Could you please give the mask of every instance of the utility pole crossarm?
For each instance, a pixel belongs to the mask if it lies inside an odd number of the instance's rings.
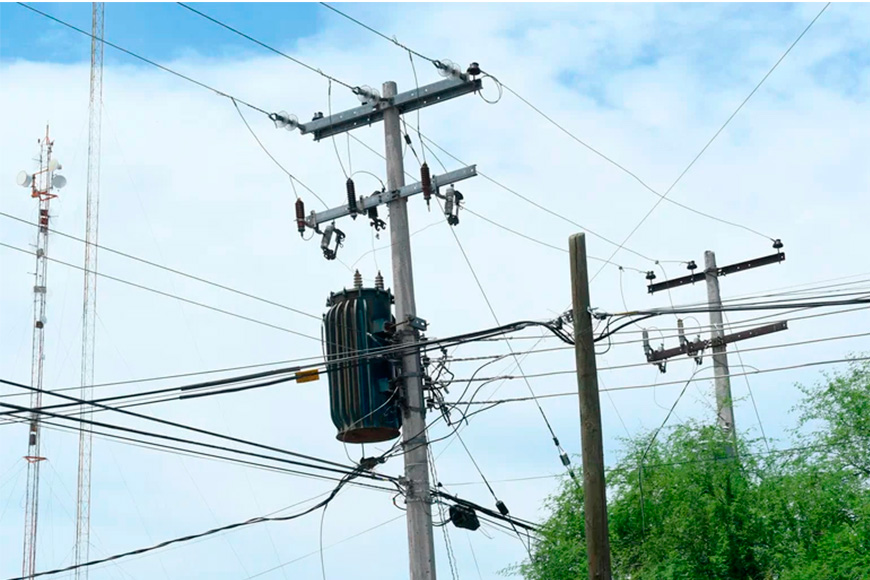
[[[718,268],[716,274],[718,276],[723,276],[761,266],[777,263],[784,261],[786,257],[784,252],[777,252],[777,253]],[[677,278],[656,283],[652,283],[647,287],[650,294],[706,280],[706,272],[700,272]]]
[[[773,323],[720,337],[722,338],[710,339],[687,342],[678,347],[668,349],[652,350],[647,356],[647,360],[652,363],[667,359],[684,354],[692,355],[707,349],[712,346],[720,346],[788,329],[786,320]]]
[[[369,196],[361,197],[357,202],[357,212],[362,213],[371,208],[386,204],[398,199],[405,198],[421,193],[423,189],[421,181],[410,185],[403,186],[395,190],[375,193]],[[432,176],[432,188],[437,191],[439,187],[467,179],[477,175],[476,165],[471,165],[445,174]],[[319,225],[351,214],[350,208],[346,205],[318,212],[312,212],[306,219],[306,223],[310,228],[315,228]]]
[[[385,97],[374,102],[326,117],[317,118],[307,123],[299,123],[298,127],[302,134],[313,134],[316,141],[360,127],[371,125],[384,119],[384,112],[391,108],[402,114],[480,90],[483,82],[479,79],[469,80],[465,74],[395,95],[394,97]]]

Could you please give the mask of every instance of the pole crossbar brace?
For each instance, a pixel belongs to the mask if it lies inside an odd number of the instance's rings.
[[[777,332],[787,330],[787,321],[781,321],[728,335],[725,335],[718,339],[710,339],[687,342],[678,347],[667,349],[654,350],[647,353],[647,358],[648,362],[653,363],[684,354],[693,355],[706,349],[713,346],[721,346],[739,341]]]
[[[784,261],[786,257],[784,252],[777,252],[777,253],[718,268],[716,272],[716,276],[724,276],[757,267],[777,263]],[[705,280],[706,276],[706,272],[699,272],[682,277],[651,284],[647,287],[650,294],[661,291]]]
[[[363,213],[370,208],[389,203],[397,199],[409,197],[422,192],[422,182],[417,182],[392,191],[376,192],[369,196],[361,197],[357,202],[357,213]],[[472,165],[443,174],[431,177],[433,188],[436,191],[439,187],[477,176],[476,165]],[[312,228],[317,228],[319,224],[325,223],[351,214],[349,207],[345,205],[318,212],[312,212],[306,219],[306,224]]]
[[[315,119],[307,123],[297,125],[302,134],[313,134],[315,141],[364,126],[368,126],[383,120],[385,110],[395,107],[402,114],[483,89],[481,79],[469,80],[467,76],[461,75],[398,94],[393,97],[381,98],[377,102],[364,105],[325,117]]]

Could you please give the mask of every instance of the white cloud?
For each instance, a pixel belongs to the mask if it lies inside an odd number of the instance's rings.
[[[565,125],[662,191],[671,183],[818,9],[809,5],[772,16],[771,9],[700,7],[501,6],[432,5],[392,9],[359,7],[374,23],[429,55],[479,62]],[[323,261],[316,241],[302,242],[295,230],[289,181],[258,148],[228,101],[156,70],[114,66],[106,69],[100,242],[319,315],[330,292],[351,284],[351,274],[340,263]],[[725,296],[864,272],[870,140],[866,69],[837,68],[855,52],[866,58],[866,9],[835,4],[672,192],[673,199],[785,240],[787,262],[722,280]],[[614,240],[621,240],[655,202],[655,196],[506,95],[496,107],[469,96],[422,112],[422,130],[454,154],[534,200]],[[99,440],[94,455],[94,554],[120,551],[277,509],[329,489],[327,484],[164,455]],[[99,281],[97,381],[104,381],[319,355],[320,344],[103,280]],[[16,62],[2,65],[0,189],[3,212],[32,217],[35,204],[12,180],[32,156],[47,119],[70,182],[55,205],[55,228],[80,236],[83,231],[88,67]],[[147,412],[339,461],[348,461],[329,420],[324,381],[227,396],[219,402],[178,402]],[[466,214],[456,231],[501,321],[544,317],[568,305],[567,255],[534,245]],[[319,515],[293,522],[275,523],[118,564],[132,576],[181,577],[239,578],[317,549]],[[414,236],[417,304],[437,337],[492,325],[492,318],[445,224]],[[302,118],[327,109],[325,81],[275,56],[221,60],[189,56],[170,65],[268,110],[286,109]],[[491,480],[560,472],[558,459],[535,407],[508,404],[477,417],[465,439]],[[701,261],[703,249],[714,249],[723,264],[771,252],[766,240],[663,203],[627,245],[649,257]],[[298,57],[356,85],[396,78],[402,91],[415,84],[406,55],[380,39],[359,35],[341,23],[298,43]],[[79,377],[81,273],[51,264],[46,386],[75,386]],[[45,435],[51,464],[42,481],[57,496],[42,512],[47,522],[40,539],[40,568],[69,562],[74,505],[61,486],[75,492],[76,437],[49,432]],[[2,249],[2,376],[28,382],[32,258]],[[318,322],[102,253],[101,271],[317,336]],[[342,203],[344,180],[331,144],[272,129],[265,117],[241,107],[266,147],[329,203]],[[406,578],[404,526],[398,521],[326,552],[328,577]],[[460,186],[474,212],[562,247],[575,229],[478,177]],[[616,458],[623,429],[612,402],[630,430],[658,426],[679,389],[668,387],[615,392],[602,398],[608,460]],[[397,515],[387,494],[349,489],[328,509],[324,537],[326,545]],[[793,422],[786,412],[797,396],[792,382],[817,376],[811,371],[749,377],[768,433],[780,437]],[[794,322],[788,332],[746,343],[746,348],[857,331],[868,324],[866,312]],[[838,357],[868,344],[854,341],[745,353],[743,362],[763,368]],[[0,491],[13,502],[0,524],[2,573],[18,571],[23,477]],[[496,534],[471,536],[485,578],[524,555],[518,541]],[[496,484],[498,495],[520,516],[534,517],[554,481]],[[565,448],[578,454],[576,401],[565,397],[541,402]],[[607,267],[592,285],[593,301],[608,311],[623,308],[618,270]],[[361,219],[340,225],[349,236],[339,256],[347,265],[372,248],[371,228]],[[472,481],[478,477],[460,448],[452,445],[437,463],[442,481]],[[647,297],[643,276],[626,271],[621,286],[629,308],[667,305],[668,296]],[[0,461],[3,475],[18,468],[25,437],[23,428],[4,426]],[[601,372],[604,388],[653,382],[657,370],[644,368]],[[571,351],[529,356],[523,367],[529,373],[571,369]],[[571,374],[533,381],[537,394],[571,391],[577,387]],[[28,248],[33,229],[3,219],[2,241]],[[352,142],[352,168],[383,174],[382,161]],[[55,236],[50,254],[76,264],[83,259],[79,244]],[[615,346],[600,366],[639,362],[641,348]],[[363,276],[372,279],[378,264],[389,281],[388,254],[382,251],[359,261]],[[460,571],[468,576],[474,564],[466,541],[451,529]],[[287,577],[318,577],[320,564],[316,555],[287,568]],[[416,198],[411,203],[412,230],[439,220]],[[682,418],[709,413],[697,392],[677,407]],[[757,423],[749,402],[739,403],[737,426],[749,430]],[[356,106],[355,97],[333,85],[332,110]],[[661,382],[689,376],[691,362],[674,362]],[[701,301],[703,289],[674,290],[674,303]],[[381,129],[375,126],[356,135],[381,151]],[[462,496],[491,505],[483,486],[467,486]],[[616,261],[645,270],[655,266],[623,251]],[[613,247],[590,237],[589,253],[606,258]],[[500,388],[499,397],[528,394],[516,380]],[[430,66],[417,61],[420,84],[437,78]],[[119,575],[116,567],[95,568],[92,579]],[[467,352],[501,352],[504,347],[490,343]],[[375,189],[375,181],[360,175],[357,190]],[[439,547],[440,575],[449,575],[443,547]],[[746,395],[744,380],[734,378],[734,396]],[[664,263],[668,277],[680,274],[681,266]],[[507,361],[491,366],[493,375],[511,368]],[[474,366],[455,367],[458,377],[468,377]],[[309,210],[319,206],[310,194],[301,193]],[[347,165],[345,137],[335,142]],[[834,83],[818,67],[838,71]]]

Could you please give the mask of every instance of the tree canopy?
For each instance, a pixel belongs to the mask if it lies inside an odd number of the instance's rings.
[[[738,440],[736,453],[730,453],[731,439],[717,427],[694,422],[676,427],[654,438],[650,432],[627,441],[622,459],[608,473],[608,509],[614,578],[622,580],[817,580],[865,580],[870,578],[870,363],[852,362],[847,370],[826,376],[815,386],[800,386],[805,398],[797,409],[800,424],[790,448],[767,450],[758,440]],[[587,578],[582,491],[569,479],[546,504],[550,512],[530,559],[515,568],[528,580],[576,580]]]

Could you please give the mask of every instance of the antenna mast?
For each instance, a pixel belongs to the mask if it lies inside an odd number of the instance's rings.
[[[39,169],[33,176],[22,170],[18,176],[18,185],[31,188],[31,197],[39,200],[39,211],[36,250],[36,263],[34,291],[34,326],[32,344],[32,369],[31,386],[35,389],[31,392],[30,409],[39,409],[42,404],[44,353],[44,332],[46,321],[46,306],[47,262],[50,200],[58,196],[52,190],[62,187],[66,182],[63,177],[54,173],[61,166],[52,157],[53,142],[49,139],[49,129],[47,125],[45,138],[40,140]],[[27,462],[27,483],[26,490],[22,574],[23,578],[32,578],[36,568],[36,557],[40,464],[45,458],[40,455],[39,413],[32,410],[29,425],[27,454],[24,458]]]
[[[92,399],[92,387],[94,380],[95,323],[96,309],[96,283],[100,173],[102,79],[103,66],[104,2],[93,2],[92,7],[92,31],[90,85],[88,164],[87,183],[86,220],[82,333],[81,388],[80,398],[84,401]],[[82,421],[80,425],[77,497],[76,540],[74,554],[74,564],[81,564],[89,560],[89,549],[92,455],[92,428]],[[80,417],[87,420],[91,418],[92,410],[87,404],[81,404]],[[82,567],[75,570],[75,579],[88,578],[88,568]]]

